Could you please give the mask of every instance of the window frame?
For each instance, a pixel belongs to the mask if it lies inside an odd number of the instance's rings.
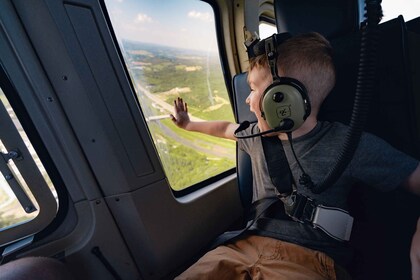
[[[195,0],[209,4],[214,13],[215,27],[216,36],[221,68],[233,116],[235,116],[234,111],[234,102],[232,84],[232,79],[226,51],[224,47],[225,43],[221,21],[221,17],[217,2],[209,0]],[[122,66],[134,99],[138,108],[142,113],[142,109],[140,102],[136,96],[135,89],[130,77],[131,77],[126,65],[115,31],[104,0],[100,0],[100,5],[116,50]],[[168,181],[168,186],[176,199],[185,196],[205,187],[222,179],[227,177],[232,174],[236,173],[236,165],[230,169],[180,190],[174,190]],[[164,171],[162,162],[155,145],[153,144],[153,148],[155,149],[155,153],[159,161],[163,171]],[[148,124],[147,127],[150,140],[153,143],[153,139]]]
[[[46,234],[44,233],[53,231],[63,220],[68,208],[68,197],[62,180],[49,154],[47,149],[33,123],[8,75],[2,64],[0,62],[0,86],[4,94],[8,100],[33,147],[49,176],[53,184],[57,194],[57,200],[56,200],[33,159],[26,147],[19,149],[23,157],[28,157],[25,162],[19,162],[20,166],[24,165],[26,169],[36,166],[36,170],[31,171],[34,175],[25,172],[21,172],[22,177],[27,181],[28,188],[30,189],[34,198],[37,202],[39,207],[39,211],[38,215],[29,221],[14,225],[8,227],[0,230],[0,250],[6,248],[11,244],[31,236],[36,236],[38,239]],[[36,187],[28,182],[35,175],[44,182],[41,185]],[[23,141],[16,128],[15,131],[22,142]]]

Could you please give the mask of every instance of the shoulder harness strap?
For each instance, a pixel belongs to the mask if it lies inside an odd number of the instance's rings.
[[[348,212],[342,209],[334,207],[328,207],[317,203],[311,198],[298,193],[296,189],[296,185],[281,141],[278,137],[261,137],[261,140],[270,177],[273,184],[279,193],[278,197],[284,204],[285,213],[294,220],[301,223],[308,223],[315,227],[320,229],[333,238],[340,241],[349,241],[353,222],[353,217],[350,216]]]

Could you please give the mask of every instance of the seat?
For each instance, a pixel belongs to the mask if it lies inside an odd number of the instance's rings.
[[[357,0],[319,0],[315,2],[306,0],[274,0],[274,6],[277,29],[278,33],[288,32],[294,35],[311,31],[315,31],[321,34],[325,37],[331,39],[343,36],[350,33],[355,32],[359,29],[359,25],[362,20],[359,14],[359,6]]]
[[[352,214],[355,218],[351,242],[355,252],[354,261],[347,267],[354,279],[410,279],[409,244],[415,225],[416,220],[420,213],[420,206],[419,199],[400,190],[384,193],[360,185],[354,187],[349,200]],[[403,17],[379,25],[378,63],[376,70],[376,83],[365,130],[381,137],[400,150],[416,158],[420,158],[419,117],[420,106],[418,90],[414,91],[415,83],[420,77],[413,69],[420,63],[412,63],[413,55],[420,45],[413,40],[415,35],[411,34],[410,44],[407,30]],[[334,49],[337,74],[336,86],[325,101],[320,111],[319,119],[323,120],[343,122],[349,124],[356,88],[360,47],[360,32],[355,32],[344,36],[336,37],[330,40]]]
[[[400,17],[379,25],[378,60],[376,71],[376,84],[365,130],[375,134],[384,139],[400,150],[415,157],[420,157],[419,144],[419,139],[417,131],[418,123],[416,116],[418,109],[415,101],[415,95],[412,88],[413,78],[411,74],[409,58],[408,37],[404,19]],[[354,33],[330,41],[334,49],[337,74],[337,79],[335,87],[325,101],[321,109],[319,118],[323,120],[331,120],[349,123],[356,89],[360,43],[360,33]],[[401,137],[401,131],[404,131],[404,137]]]
[[[358,28],[360,19],[357,1],[351,0],[335,1],[337,0],[325,0],[319,1],[315,4],[310,0],[293,0],[285,0],[281,1],[277,0],[274,4],[275,7],[276,21],[278,32],[290,32],[294,34],[308,31],[308,27],[313,31],[317,31],[327,37],[334,37],[355,32]],[[233,77],[234,107],[235,118],[238,123],[246,120],[251,122],[256,120],[255,115],[249,111],[249,106],[244,102],[249,93],[250,89],[247,83],[247,73],[241,73]],[[245,153],[237,148],[237,168],[238,184],[243,206],[246,211],[252,202],[252,181],[251,164],[249,156]],[[312,14],[316,17],[308,17],[307,9],[302,7],[307,7],[325,15],[319,19],[315,12]],[[326,6],[329,9],[325,10]]]
[[[238,145],[236,145],[237,165],[237,178],[239,190],[241,198],[242,204],[246,212],[251,204],[252,198],[252,166],[250,158],[248,154],[238,148]],[[257,121],[255,115],[250,111],[248,106],[245,101],[251,90],[247,82],[247,73],[245,72],[234,76],[233,80],[234,102],[234,111],[235,117],[237,122],[240,123],[244,121],[251,121],[249,122]]]
[[[419,34],[420,34],[420,17],[418,17],[416,18],[406,22],[407,27],[408,31],[413,32]]]
[[[412,77],[411,82],[412,80],[412,88],[413,92],[418,94],[414,94],[414,101],[417,107],[420,107],[420,91],[420,54],[418,51],[420,44],[420,17],[411,20],[406,23],[407,27],[408,42],[409,54],[409,60],[411,73]],[[416,119],[420,120],[420,110],[416,110]],[[420,122],[419,120],[417,128],[417,133],[420,133]]]
[[[403,17],[379,25],[380,36],[379,41],[376,87],[367,123],[366,130],[384,139],[397,148],[414,157],[420,158],[420,92],[419,75],[420,56],[416,51],[420,46],[419,20],[408,22],[406,27]],[[356,256],[348,268],[354,279],[410,279],[409,247],[411,238],[420,209],[419,199],[399,190],[388,193],[381,193],[365,186],[357,186],[349,198],[352,214],[356,220],[353,231],[351,242],[356,251]],[[341,1],[305,1],[275,0],[277,28],[279,32],[290,31],[293,35],[302,32],[317,31],[329,38],[334,49],[337,72],[337,84],[322,106],[319,117],[322,120],[337,121],[349,123],[353,105],[359,62],[360,34],[355,27],[359,22],[359,16],[353,13],[343,22],[339,18],[335,26],[332,21],[336,16],[346,13],[339,8],[348,9]],[[237,159],[238,181],[242,199],[245,206],[252,200],[252,178],[249,158],[241,155],[239,150]],[[234,77],[235,113],[238,121],[253,120],[254,116],[246,115],[250,112],[236,106],[243,104],[249,91],[246,84],[246,74],[242,73]],[[318,14],[315,18],[298,16],[309,9],[316,15],[321,5],[335,4],[331,2],[341,2],[329,10],[331,18],[325,13],[320,22],[314,23],[319,20]],[[349,5],[353,5],[359,1],[344,1]]]

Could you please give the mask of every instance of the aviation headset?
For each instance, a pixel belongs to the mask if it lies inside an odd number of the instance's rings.
[[[254,41],[247,48],[249,58],[255,57],[262,54],[266,54],[273,79],[273,83],[267,87],[260,100],[260,105],[261,115],[266,121],[271,130],[266,131],[261,133],[244,136],[237,135],[237,132],[247,128],[250,122],[244,122],[235,133],[236,138],[249,138],[259,136],[273,132],[290,132],[299,128],[310,114],[311,110],[310,103],[306,89],[302,83],[295,79],[288,77],[279,77],[277,70],[277,58],[278,54],[277,49],[280,44],[292,36],[288,33],[283,33],[279,34],[275,34],[261,41]]]

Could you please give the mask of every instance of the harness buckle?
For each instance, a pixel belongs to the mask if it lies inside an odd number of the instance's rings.
[[[334,207],[329,207],[322,205],[318,205],[316,208],[312,222],[312,223],[315,228],[319,228],[323,231],[328,235],[333,238],[340,241],[349,241],[352,229],[353,221],[353,217],[346,211],[342,209]]]
[[[301,223],[308,222],[312,222],[315,213],[316,205],[312,199],[308,197],[298,193],[295,190],[290,196],[279,198],[283,201],[286,214],[292,218],[293,220]]]
[[[346,211],[342,209],[334,207],[328,207],[320,204],[316,204],[311,198],[297,193],[295,190],[292,194],[282,197],[278,197],[283,201],[284,205],[285,213],[295,221],[302,223],[310,223],[314,228],[318,228],[334,239],[341,241],[348,241],[350,238],[353,222],[353,217]]]

